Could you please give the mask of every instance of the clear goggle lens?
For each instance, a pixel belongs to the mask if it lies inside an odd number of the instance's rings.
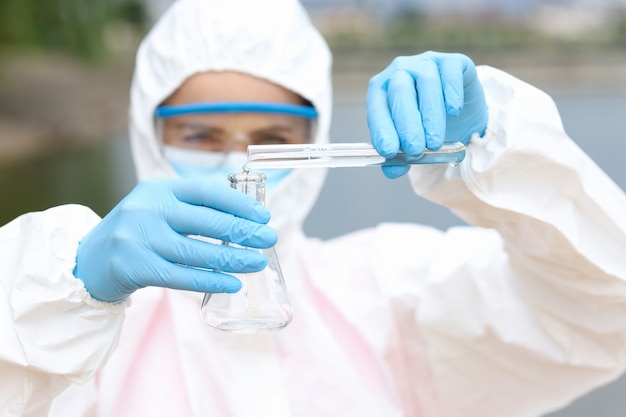
[[[155,114],[157,133],[162,145],[213,152],[245,151],[247,145],[292,144],[310,143],[315,134],[317,113],[314,107],[277,103],[241,102],[213,102],[211,103],[195,103],[184,105],[158,107]]]

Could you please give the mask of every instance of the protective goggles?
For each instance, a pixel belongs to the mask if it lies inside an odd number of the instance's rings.
[[[208,102],[158,107],[155,112],[156,130],[162,145],[213,152],[245,151],[248,145],[310,143],[315,134],[318,113],[312,106],[261,102]]]

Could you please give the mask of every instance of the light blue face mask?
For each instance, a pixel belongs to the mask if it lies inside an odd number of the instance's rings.
[[[228,183],[228,175],[232,173],[237,173],[242,172],[243,166],[247,160],[247,154],[243,152],[231,152],[226,154],[221,152],[213,152],[187,149],[165,145],[163,147],[163,154],[166,160],[181,177],[186,178],[201,178],[213,181]],[[266,190],[270,191],[276,187],[280,182],[292,172],[292,169],[274,169],[266,171]]]

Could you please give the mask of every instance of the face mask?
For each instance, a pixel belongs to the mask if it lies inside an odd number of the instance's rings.
[[[242,172],[244,164],[248,161],[246,152],[230,152],[226,154],[221,152],[213,152],[187,149],[165,145],[163,147],[163,154],[166,160],[181,177],[186,178],[203,178],[209,180],[220,182],[227,183],[229,174]],[[266,183],[266,190],[272,190],[293,170],[289,169],[275,169],[265,172],[267,178]]]

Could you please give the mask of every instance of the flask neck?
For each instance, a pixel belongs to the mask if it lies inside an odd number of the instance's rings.
[[[229,185],[233,188],[253,198],[265,206],[265,186],[266,176],[264,173],[250,172],[241,172],[241,173],[228,174]]]

